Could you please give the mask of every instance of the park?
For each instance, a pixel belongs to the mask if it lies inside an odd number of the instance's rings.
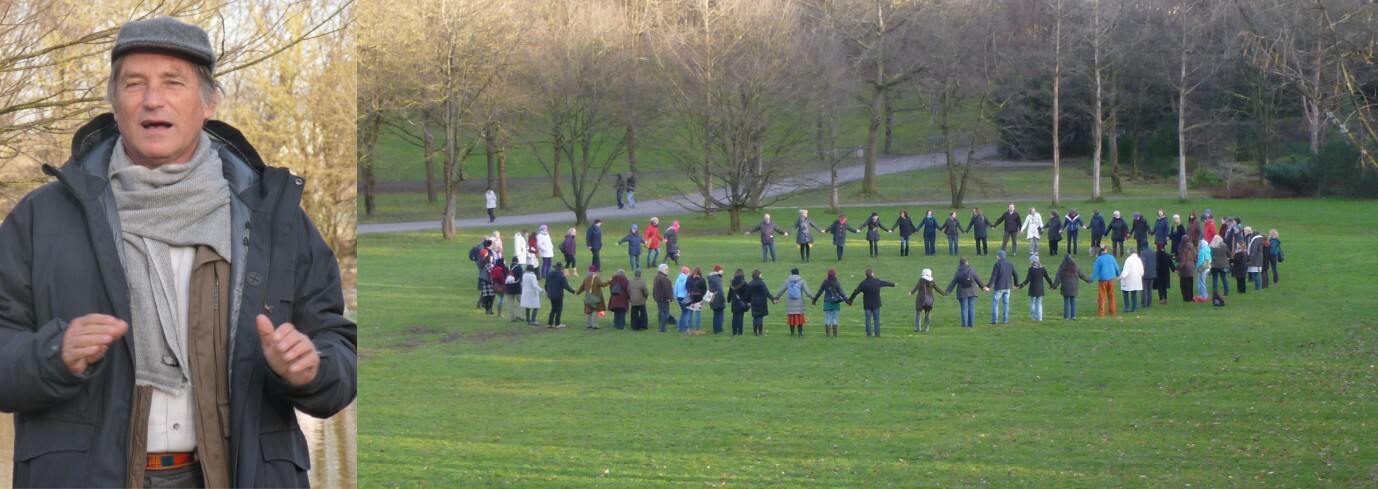
[[[1370,281],[1378,260],[1371,251],[1377,181],[1372,5],[1351,1],[938,1],[498,2],[455,0],[362,11],[360,24],[358,270],[360,346],[359,483],[363,486],[552,487],[1370,487],[1377,483],[1378,342]],[[901,211],[967,220],[978,206],[994,221],[1009,203],[1023,213],[1144,214],[1232,216],[1262,233],[1276,228],[1287,254],[1271,287],[1230,292],[1223,306],[1182,301],[1174,275],[1166,304],[1098,317],[1095,288],[1082,284],[1077,320],[1063,320],[1059,293],[1048,289],[1043,321],[1031,321],[1027,290],[1011,291],[1009,324],[990,324],[991,292],[979,293],[974,328],[961,328],[955,298],[937,297],[930,332],[915,332],[912,289],[925,268],[945,290],[961,257],[986,281],[1000,246],[1000,230],[990,231],[991,255],[975,255],[971,233],[959,235],[960,253],[925,254],[918,235],[909,256],[900,256],[897,233],[881,232],[878,257],[868,257],[865,233],[848,235],[844,259],[836,260],[831,236],[817,232],[811,260],[801,261],[793,232],[776,238],[776,261],[762,260],[759,236],[744,233],[768,212],[783,229],[805,208],[821,228],[845,213],[854,227],[874,212],[887,227]],[[568,228],[578,232],[574,288],[588,275],[587,229],[602,220],[601,278],[632,269],[622,237],[652,219],[679,223],[680,266],[760,272],[773,294],[794,267],[815,291],[831,268],[849,294],[869,269],[897,285],[881,290],[883,336],[865,335],[861,302],[841,308],[839,337],[824,337],[822,305],[809,306],[802,338],[788,335],[783,298],[765,318],[765,336],[714,334],[705,310],[702,336],[675,332],[618,330],[608,313],[597,330],[585,329],[580,296],[565,296],[564,328],[546,328],[546,296],[535,326],[484,313],[469,250],[497,231],[512,258],[514,233],[546,227],[557,244]],[[1022,279],[1030,264],[1023,235],[1009,259]],[[1076,262],[1089,276],[1094,259],[1084,229]],[[1043,243],[1039,257],[1051,271],[1063,260]],[[635,176],[635,207],[615,181]],[[490,219],[484,192],[496,192]],[[640,256],[646,282],[656,273]]]

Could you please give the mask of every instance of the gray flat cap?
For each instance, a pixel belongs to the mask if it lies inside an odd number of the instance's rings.
[[[120,27],[111,55],[112,62],[120,57],[133,51],[146,50],[156,50],[169,51],[192,62],[206,66],[215,71],[216,55],[210,44],[207,33],[199,27],[170,17],[158,17],[128,22]]]

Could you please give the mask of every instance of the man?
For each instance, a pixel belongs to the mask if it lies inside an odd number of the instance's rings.
[[[547,320],[547,328],[563,328],[567,326],[562,322],[563,302],[566,292],[573,294],[577,291],[570,286],[566,275],[561,263],[555,263],[546,275],[544,291],[548,297],[551,307]]]
[[[601,227],[602,223],[601,219],[595,219],[593,223],[586,231],[586,246],[590,249],[592,256],[591,265],[597,269],[601,269],[600,251],[603,246]]]
[[[1022,223],[1020,214],[1016,210],[1015,204],[1011,203],[1008,207],[1007,212],[1001,215],[993,225],[994,226],[1004,223],[1004,232],[1001,249],[1002,251],[1006,250],[1007,244],[1011,245],[1010,252],[1017,255],[1017,233]]]
[[[1092,280],[1098,284],[1098,317],[1104,317],[1108,309],[1111,316],[1116,315],[1116,296],[1114,288],[1114,282],[1121,274],[1121,270],[1114,257],[1110,254],[1105,246],[1101,246],[1098,250],[1098,256],[1094,264]]]
[[[626,179],[625,184],[626,192],[625,196],[627,205],[634,210],[636,207],[636,202],[634,197],[636,182],[636,178],[634,173],[629,173]]]
[[[651,294],[645,281],[642,277],[642,273],[639,269],[634,271],[634,277],[630,282],[628,289],[631,323],[631,329],[634,331],[646,330],[648,325],[647,310],[646,311],[647,301]]]
[[[998,316],[1001,323],[1008,324],[1009,320],[1009,299],[1011,290],[1015,284],[1019,282],[1015,268],[1006,258],[1006,253],[1002,250],[997,252],[997,260],[993,266],[991,278],[987,281],[989,288],[994,290],[992,298],[992,312],[990,324],[996,324]],[[1003,315],[1001,315],[1001,308],[1003,304]]]
[[[269,167],[236,129],[212,119],[220,98],[213,75],[217,57],[202,29],[167,17],[129,22],[120,28],[111,53],[112,69],[106,96],[115,114],[100,115],[77,131],[68,165],[43,170],[58,179],[26,195],[0,227],[0,372],[0,411],[15,413],[15,486],[100,487],[306,486],[309,458],[295,411],[328,418],[352,402],[356,393],[356,326],[343,316],[343,299],[336,259],[299,205],[305,182],[282,168]]]
[[[620,210],[624,208],[623,196],[626,189],[626,185],[623,177],[620,173],[616,175],[615,188],[617,205]]]
[[[1108,224],[1107,229],[1112,242],[1112,250],[1116,256],[1122,256],[1125,251],[1125,241],[1130,232],[1129,224],[1122,217],[1119,211],[1113,211],[1113,217]]]
[[[881,324],[879,310],[882,305],[880,293],[881,287],[894,287],[896,283],[876,278],[873,268],[865,271],[866,278],[861,281],[846,302],[850,307],[853,303],[855,298],[858,294],[863,295],[863,307],[865,311],[865,326],[867,337],[879,337]]]
[[[486,210],[489,217],[489,223],[493,223],[495,220],[495,211],[497,207],[497,195],[491,187],[485,191]]]
[[[674,298],[673,285],[668,276],[668,265],[661,263],[658,268],[656,277],[653,280],[653,286],[652,295],[653,299],[656,303],[658,310],[659,331],[663,333],[667,331],[667,325],[669,318],[669,304]]]
[[[767,252],[771,262],[776,260],[774,243],[775,233],[779,233],[785,236],[789,234],[777,226],[772,221],[769,213],[763,215],[763,221],[757,225],[747,230],[745,234],[760,233],[760,239],[762,250],[762,262],[766,260]]]

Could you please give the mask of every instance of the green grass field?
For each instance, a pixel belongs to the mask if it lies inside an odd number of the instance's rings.
[[[1129,211],[1211,209],[1218,215],[1243,215],[1246,223],[1280,229],[1287,254],[1280,284],[1265,291],[1230,295],[1227,308],[1180,303],[1175,281],[1170,305],[1111,319],[1095,319],[1094,290],[1083,287],[1079,321],[1063,322],[1057,292],[1045,299],[1045,322],[1029,322],[1025,291],[1012,293],[1012,325],[988,326],[989,292],[978,299],[977,327],[960,329],[956,300],[939,298],[931,333],[913,333],[913,299],[905,295],[925,266],[945,285],[957,264],[950,256],[898,258],[895,235],[885,235],[880,259],[867,258],[864,241],[852,237],[845,262],[834,263],[830,246],[819,246],[802,273],[814,286],[835,266],[849,291],[868,266],[900,285],[884,292],[885,337],[864,338],[861,307],[844,308],[841,339],[821,337],[821,307],[809,310],[808,339],[787,336],[782,304],[772,308],[764,338],[646,332],[612,331],[610,315],[599,332],[581,329],[578,299],[567,299],[566,329],[554,331],[496,320],[475,309],[474,269],[464,254],[483,230],[467,230],[457,242],[444,242],[433,233],[360,236],[361,404],[358,426],[360,487],[948,487],[1373,487],[1378,481],[1377,335],[1374,330],[1374,295],[1365,285],[1377,264],[1368,230],[1378,225],[1369,202],[1298,200],[1216,201],[1121,200],[1103,206]],[[780,246],[781,261],[762,266],[754,237],[723,233],[725,217],[681,216],[685,264],[764,270],[767,282],[776,288],[799,259],[791,243]],[[623,265],[626,251],[613,245],[629,222],[606,221],[605,268]],[[973,264],[986,275],[993,260],[982,257]],[[1013,260],[1022,277],[1028,262],[1022,255]],[[879,211],[893,223],[895,207]],[[963,236],[963,252],[971,253],[970,237]]]

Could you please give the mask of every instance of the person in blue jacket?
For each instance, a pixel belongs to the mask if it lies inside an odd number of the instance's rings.
[[[638,232],[638,228],[636,224],[631,224],[629,233],[616,243],[620,246],[623,242],[628,244],[628,252],[631,262],[630,270],[638,270],[641,268],[639,258],[644,240]]]
[[[595,219],[586,232],[586,245],[591,252],[592,256],[591,266],[601,270],[600,252],[603,245],[601,227],[602,223],[601,219]]]
[[[1064,231],[1066,235],[1067,243],[1066,247],[1068,254],[1074,255],[1078,255],[1078,244],[1079,230],[1086,226],[1076,209],[1071,209],[1065,217],[1064,222]]]
[[[1102,246],[1101,242],[1107,231],[1107,225],[1104,218],[1098,209],[1094,211],[1089,223],[1088,228],[1091,233],[1090,247],[1093,254],[1097,254]]]
[[[924,239],[925,251],[925,255],[932,256],[936,254],[936,235],[938,230],[941,226],[935,218],[931,210],[926,212],[926,216],[918,226],[922,230]]]
[[[1169,221],[1163,210],[1159,209],[1157,212],[1157,219],[1154,226],[1154,245],[1166,245],[1168,241],[1170,230],[1170,226]]]
[[[1121,274],[1121,269],[1114,256],[1110,254],[1105,246],[1101,246],[1097,249],[1098,255],[1093,268],[1092,280],[1098,284],[1098,317],[1104,317],[1108,309],[1111,316],[1116,315],[1116,297],[1115,282]]]

